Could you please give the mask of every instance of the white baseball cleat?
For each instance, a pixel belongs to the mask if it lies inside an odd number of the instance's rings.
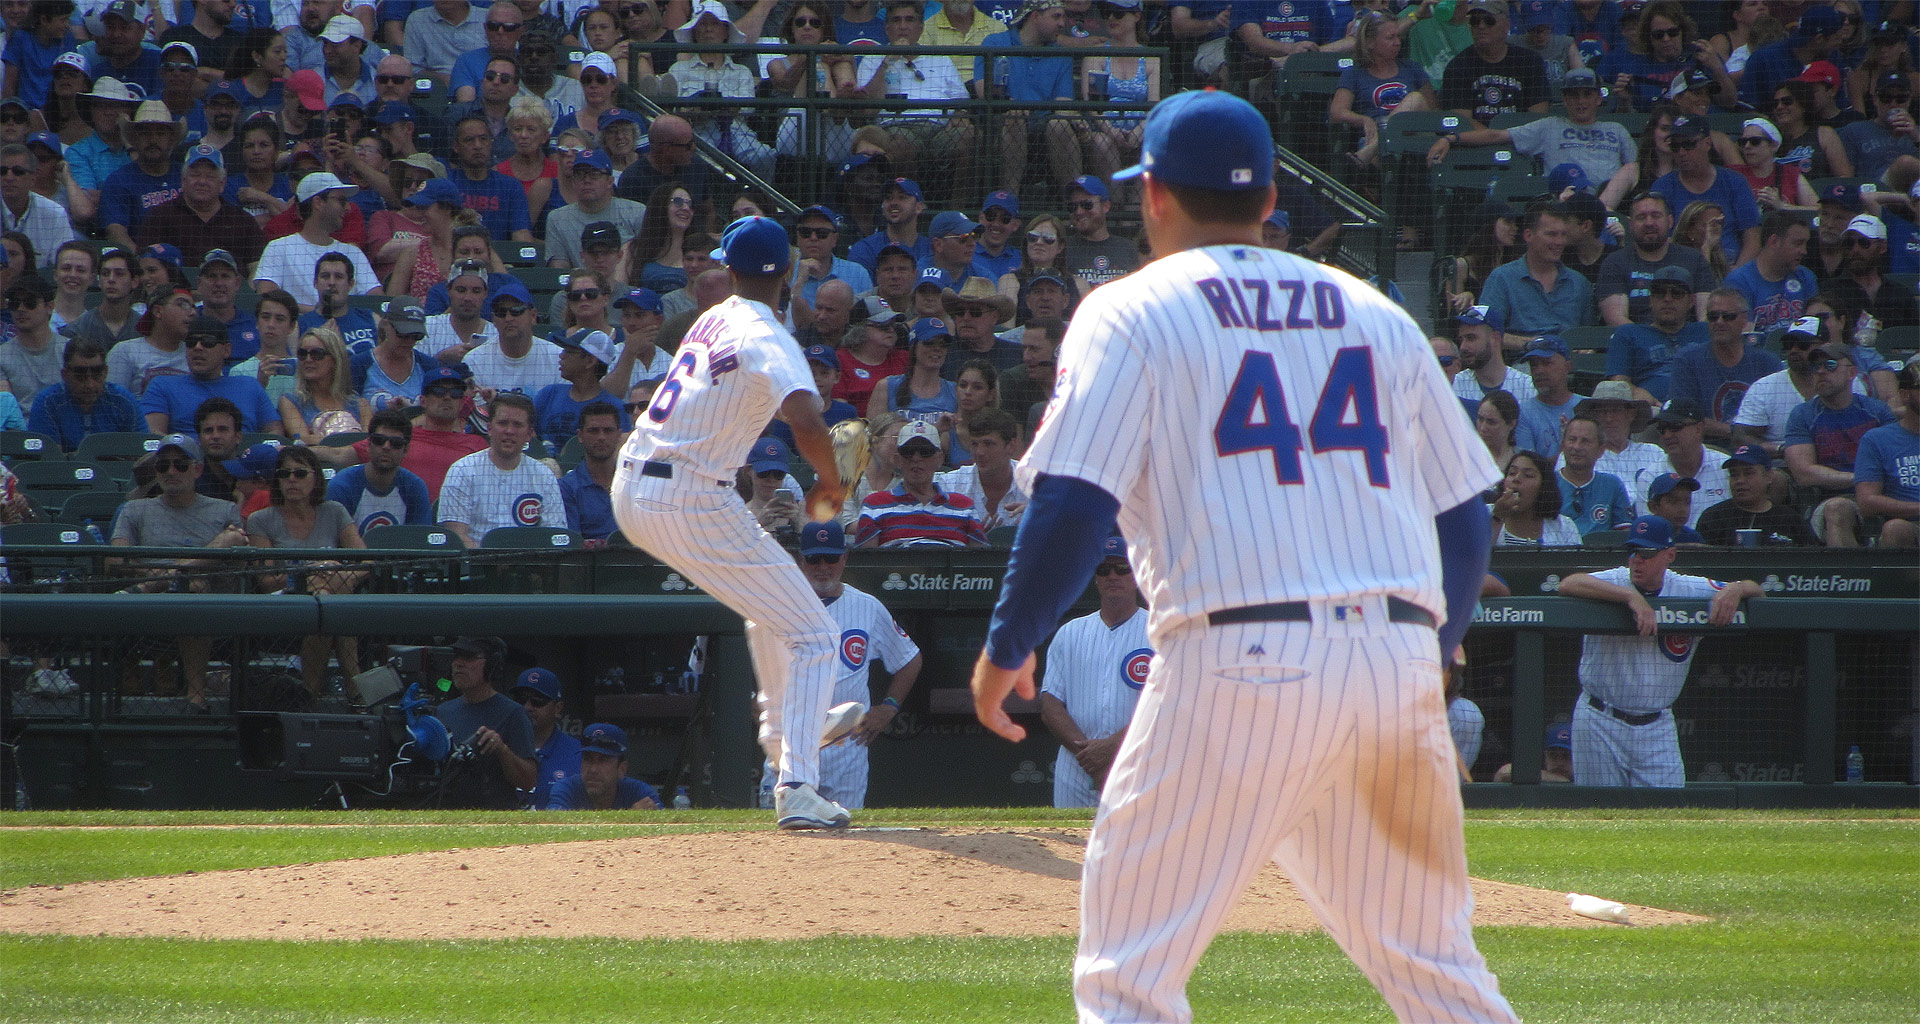
[[[856,727],[868,709],[867,705],[856,701],[850,701],[831,708],[827,715],[820,743],[823,748],[835,744],[850,734]]]
[[[788,830],[833,829],[846,827],[850,821],[850,813],[838,804],[823,797],[809,784],[776,788],[774,801],[778,828]]]

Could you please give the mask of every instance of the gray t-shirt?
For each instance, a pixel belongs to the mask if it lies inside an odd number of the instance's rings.
[[[166,504],[163,497],[132,500],[122,507],[113,531],[113,541],[123,540],[137,547],[206,547],[227,525],[240,526],[241,522],[236,505],[232,502],[196,494],[192,505],[186,508],[175,508]]]
[[[4,377],[25,412],[30,412],[33,399],[44,388],[60,382],[64,339],[55,336],[41,353],[32,353],[20,345],[18,338],[0,345],[0,377]]]
[[[1543,169],[1550,171],[1561,164],[1573,163],[1581,167],[1594,187],[1601,188],[1623,165],[1637,160],[1637,142],[1624,125],[1609,121],[1597,121],[1588,125],[1577,125],[1563,116],[1544,118],[1509,129],[1513,147],[1521,152],[1539,156]]]
[[[1137,269],[1139,262],[1138,246],[1134,240],[1115,235],[1098,242],[1084,240],[1075,235],[1069,235],[1065,249],[1066,264],[1071,271],[1094,285],[1100,285],[1124,276]]]
[[[630,242],[640,229],[646,210],[644,203],[614,197],[606,208],[596,213],[585,212],[575,203],[555,209],[548,215],[546,223],[547,254],[549,258],[561,258],[570,266],[580,266],[580,235],[589,224],[605,221],[614,224],[619,231],[622,243]]]
[[[315,508],[315,522],[309,535],[304,538],[293,536],[279,506],[269,506],[253,513],[245,522],[249,537],[266,537],[274,548],[337,548],[341,531],[350,521],[349,513],[341,503],[329,500]]]
[[[1668,266],[1680,267],[1692,278],[1691,292],[1703,293],[1711,291],[1720,285],[1700,250],[1670,242],[1663,260],[1656,262],[1642,259],[1634,245],[1629,244],[1605,257],[1599,266],[1595,289],[1595,302],[1625,293],[1629,301],[1628,320],[1634,323],[1648,323],[1651,319],[1649,282],[1656,271]]]

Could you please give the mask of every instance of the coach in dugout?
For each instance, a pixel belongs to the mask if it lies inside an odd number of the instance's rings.
[[[660,809],[658,794],[645,782],[628,776],[627,738],[622,728],[606,723],[594,723],[586,727],[581,738],[581,769],[579,774],[568,777],[555,785],[543,810]]]

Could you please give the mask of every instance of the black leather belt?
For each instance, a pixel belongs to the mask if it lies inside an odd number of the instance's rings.
[[[1660,719],[1662,712],[1638,713],[1628,712],[1608,705],[1589,694],[1586,699],[1589,706],[1631,726],[1643,726],[1652,724]]]
[[[667,462],[648,460],[640,463],[640,475],[664,479],[671,479],[675,476],[673,464]],[[720,486],[731,486],[730,482],[725,480],[716,480],[716,484]]]
[[[1221,610],[1208,613],[1208,623],[1215,626],[1262,622],[1299,622],[1311,620],[1310,605],[1306,602],[1282,602]],[[1431,612],[1399,597],[1387,597],[1388,617],[1392,623],[1411,624],[1435,628],[1438,622]]]

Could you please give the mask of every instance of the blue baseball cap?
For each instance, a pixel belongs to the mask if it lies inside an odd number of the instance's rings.
[[[593,723],[586,727],[580,738],[582,753],[593,753],[620,758],[626,757],[628,748],[627,734],[619,727],[609,723]]]
[[[236,104],[244,106],[242,87],[237,80],[223,79],[208,86],[202,96],[202,104],[210,104],[216,100],[223,98]]]
[[[1756,445],[1741,445],[1733,450],[1730,456],[1722,462],[1722,468],[1728,468],[1737,463],[1758,466],[1764,468],[1771,466],[1772,459],[1764,449]]]
[[[645,288],[634,288],[613,302],[613,306],[617,308],[628,306],[645,312],[664,313],[664,308],[661,299],[653,290]]]
[[[543,668],[535,667],[528,669],[521,673],[511,691],[530,690],[551,701],[558,701],[562,699],[561,684],[555,673]]]
[[[1554,356],[1570,358],[1570,351],[1563,339],[1554,335],[1543,335],[1532,340],[1521,358],[1521,362],[1538,357],[1542,358]]]
[[[1497,309],[1484,305],[1475,305],[1456,317],[1457,322],[1463,325],[1486,325],[1496,332],[1504,332],[1504,315]]]
[[[777,222],[767,217],[749,216],[736,219],[724,230],[720,245],[710,253],[711,258],[720,261],[736,273],[752,276],[776,275],[787,269],[790,261],[790,253],[787,235]]]
[[[1584,169],[1577,164],[1569,162],[1557,165],[1550,170],[1548,176],[1548,191],[1556,196],[1569,187],[1582,190],[1590,188],[1592,183]]]
[[[1068,288],[1067,282],[1060,273],[1048,268],[1039,268],[1027,280],[1029,291],[1034,284],[1045,281],[1052,282],[1064,290]]]
[[[601,171],[610,175],[614,172],[610,157],[604,149],[596,148],[584,149],[576,155],[574,166],[576,170],[583,166]]]
[[[1661,498],[1675,490],[1683,488],[1689,491],[1698,491],[1702,485],[1696,480],[1671,471],[1657,477],[1649,484],[1647,498],[1649,502]]]
[[[955,211],[944,211],[933,218],[929,231],[929,236],[935,238],[972,234],[980,229],[980,225],[963,213]]]
[[[633,111],[616,107],[608,110],[601,115],[598,121],[597,129],[603,132],[613,124],[622,123],[628,123],[639,127],[641,123],[640,119]]]
[[[500,299],[509,298],[531,306],[534,300],[530,290],[518,279],[502,275],[488,296],[487,306],[490,310]]]
[[[384,126],[402,122],[413,122],[418,120],[418,113],[412,105],[401,101],[386,101],[375,106],[370,112],[375,123]]]
[[[58,136],[50,132],[35,132],[27,137],[25,141],[28,146],[37,144],[45,147],[57,156],[64,156],[65,145]]]
[[[842,526],[836,521],[809,522],[801,530],[799,542],[799,551],[804,557],[823,554],[842,555],[846,552],[845,532]]]
[[[1103,542],[1101,552],[1103,558],[1118,558],[1124,560],[1128,559],[1128,554],[1124,538],[1117,534],[1109,535]]]
[[[951,286],[948,274],[938,267],[928,266],[920,269],[915,283],[912,290],[916,291],[924,287],[931,287],[944,290]]]
[[[774,436],[765,436],[755,441],[750,451],[748,461],[751,468],[755,473],[771,471],[777,469],[784,472],[788,469],[791,454],[786,444]]]
[[[1095,176],[1089,175],[1082,175],[1072,179],[1071,188],[1075,188],[1102,199],[1110,198],[1110,194],[1105,183]]]
[[[423,377],[422,386],[423,392],[438,384],[447,383],[456,383],[465,387],[468,382],[468,375],[453,366],[447,366],[443,365],[426,372]],[[465,364],[459,364],[463,369]]]
[[[916,345],[933,338],[951,339],[951,331],[942,319],[933,317],[926,317],[914,321],[910,329],[910,343]]]
[[[1818,193],[1818,202],[1822,204],[1832,204],[1840,206],[1852,213],[1857,213],[1865,209],[1857,185],[1845,182],[1834,182],[1825,187]]]
[[[807,360],[836,370],[840,369],[840,363],[834,350],[823,344],[817,344],[806,347],[804,353]]]
[[[225,170],[223,153],[220,149],[203,143],[189,149],[182,167],[190,167],[199,162],[209,162],[221,170]]]
[[[830,226],[836,231],[840,230],[842,221],[838,213],[825,205],[816,204],[808,207],[801,211],[796,220],[796,225],[810,217],[818,217],[827,220]]]
[[[889,163],[883,155],[862,153],[857,153],[852,155],[841,164],[838,170],[839,175],[844,176],[859,168],[872,162],[883,169]]]
[[[1657,551],[1664,551],[1675,546],[1671,524],[1663,517],[1647,515],[1635,518],[1630,527],[1626,546]]]
[[[247,448],[236,458],[223,461],[222,466],[229,475],[236,479],[264,479],[272,477],[281,451],[281,444],[273,440],[255,444]]]
[[[156,454],[170,447],[178,448],[196,462],[204,461],[202,451],[197,441],[191,436],[181,433],[172,433],[163,437],[155,449]]]
[[[1290,231],[1290,212],[1285,210],[1276,208],[1267,218],[1265,222],[1277,228]]]
[[[1114,180],[1127,180],[1147,172],[1163,182],[1195,188],[1226,191],[1269,188],[1273,179],[1274,143],[1266,119],[1251,103],[1230,93],[1208,89],[1181,93],[1156,104],[1145,121],[1141,163],[1114,173]]]
[[[1005,211],[1011,216],[1016,217],[1020,215],[1018,197],[1013,193],[1006,190],[997,190],[988,194],[982,204],[981,210],[983,214],[989,210],[997,209]]]
[[[1550,726],[1546,730],[1544,738],[1545,749],[1556,749],[1571,752],[1571,732],[1570,723],[1561,722]]]
[[[140,258],[152,258],[157,259],[173,267],[178,268],[182,266],[183,257],[179,249],[174,245],[167,243],[156,243],[147,246],[140,250],[138,254]]]
[[[443,177],[434,177],[426,180],[419,189],[403,200],[405,205],[420,207],[442,204],[460,207],[465,205],[465,198],[453,182]]]
[[[909,195],[915,199],[923,201],[924,197],[921,187],[911,179],[903,177],[896,177],[888,184],[888,190],[897,189]]]
[[[1517,29],[1523,32],[1534,27],[1552,24],[1554,17],[1553,7],[1544,0],[1523,0],[1517,7],[1514,22]]]

